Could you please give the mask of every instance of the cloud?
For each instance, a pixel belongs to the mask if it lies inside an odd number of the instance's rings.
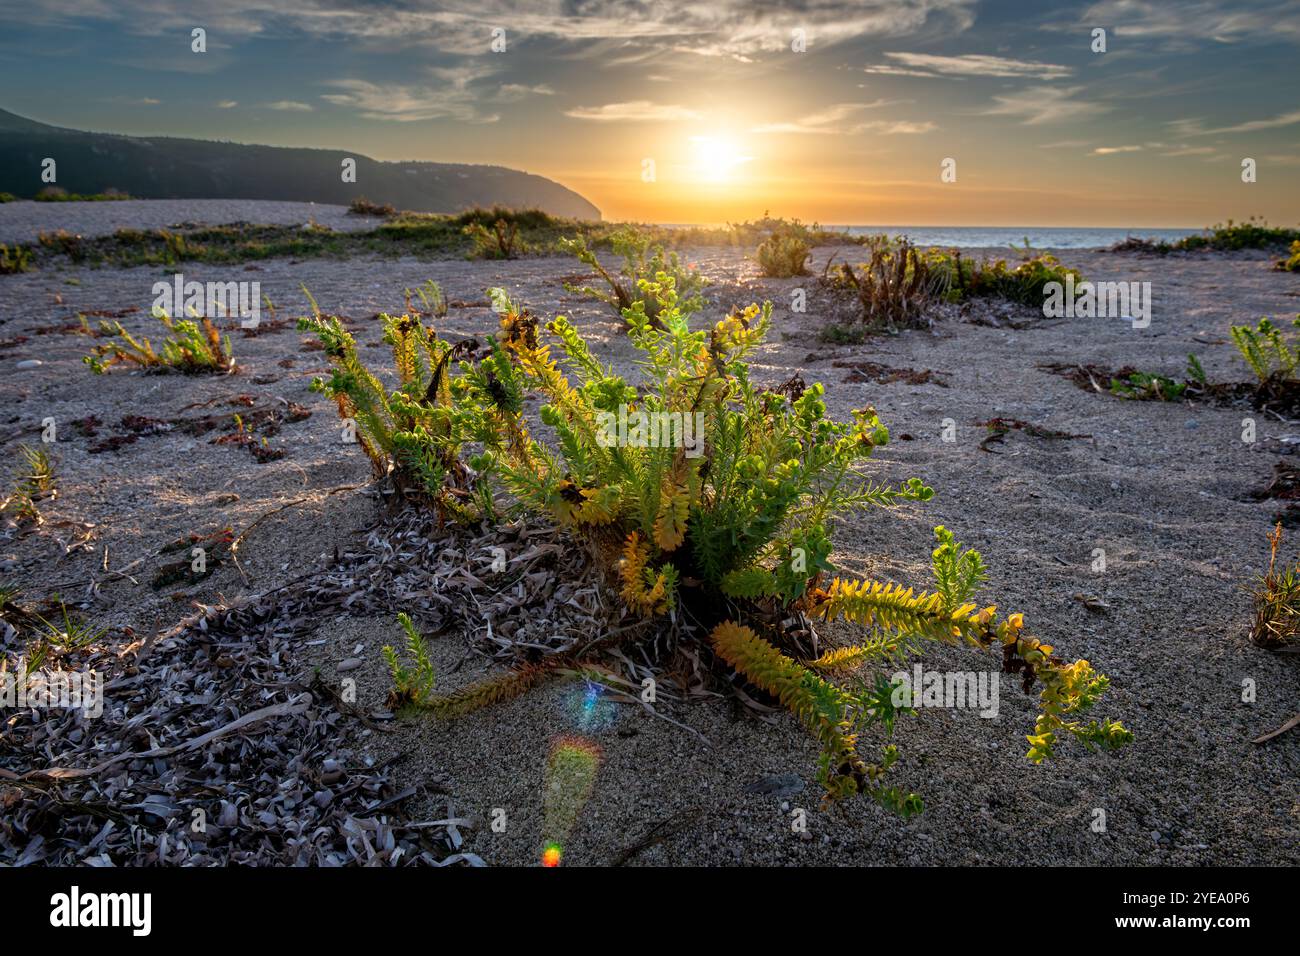
[[[237,106],[239,102],[232,100],[222,100],[215,104],[218,109],[230,109]]]
[[[1268,119],[1248,121],[1227,127],[1205,128],[1201,119],[1183,119],[1171,121],[1169,125],[1181,136],[1213,135],[1251,132],[1288,126],[1300,123],[1300,110],[1285,113]]]
[[[300,0],[291,7],[269,4],[264,0],[228,0],[205,11],[204,22],[211,36],[241,37],[298,34],[315,39],[336,38],[377,47],[423,46],[463,55],[488,52],[491,26],[504,26],[511,44],[543,38],[590,50],[597,39],[630,41],[664,50],[683,49],[706,55],[740,57],[789,51],[793,29],[806,29],[810,48],[829,46],[867,36],[893,37],[920,32],[962,33],[973,24],[976,0],[808,0],[794,4],[759,3],[748,0],[657,0],[595,0],[577,5],[565,0],[445,0],[436,7],[422,7],[398,0],[380,0],[362,5],[346,0]],[[193,26],[194,14],[182,4],[172,6],[153,0],[50,0],[23,10],[23,25],[68,23],[87,20],[116,21],[136,35],[160,36]]]
[[[578,119],[602,122],[665,122],[699,120],[703,115],[692,109],[678,105],[656,104],[647,100],[613,103],[592,107],[576,107],[565,112],[566,116]]]
[[[935,77],[981,76],[990,77],[1021,77],[1047,80],[1065,78],[1073,73],[1070,67],[1049,63],[1010,59],[993,55],[970,54],[950,56],[901,52],[885,52],[885,56],[902,65],[897,67],[891,64],[866,68],[866,72],[886,73],[900,75]]]
[[[1204,146],[1206,147],[1180,147],[1164,153],[1162,155],[1168,157],[1173,157],[1189,155],[1212,155],[1218,151],[1213,147]]]
[[[265,108],[278,111],[291,112],[310,112],[314,111],[314,107],[306,103],[289,100],[280,100],[264,104]]]
[[[1292,0],[1254,0],[1249,5],[1236,0],[1184,0],[1176,4],[1161,0],[1103,0],[1088,7],[1078,22],[1090,26],[1113,24],[1117,36],[1148,37],[1167,40],[1230,43],[1248,40],[1275,42],[1279,39],[1300,40],[1300,6]]]
[[[449,119],[470,123],[490,123],[498,120],[500,116],[480,113],[466,78],[458,87],[455,83],[435,88],[395,84],[378,84],[358,79],[342,79],[329,84],[343,92],[322,95],[322,99],[335,105],[356,109],[362,118],[398,122],[410,122]]]
[[[853,133],[861,129],[862,123],[856,126],[845,125],[844,121],[861,111],[888,105],[899,102],[879,99],[870,103],[846,103],[836,104],[796,120],[762,124],[751,128],[752,133],[831,134]]]
[[[1100,147],[1093,150],[1091,155],[1109,155],[1142,151],[1143,146],[1139,145],[1124,145],[1126,146],[1108,147]]]
[[[500,87],[495,98],[501,102],[514,102],[532,96],[549,96],[555,94],[555,90],[546,84],[528,85],[512,83],[507,83]]]
[[[997,105],[984,111],[985,115],[1003,115],[1021,118],[1025,125],[1036,125],[1093,115],[1107,111],[1109,107],[1074,99],[1074,95],[1083,87],[1057,87],[1033,86],[1016,92],[995,96],[994,100]]]

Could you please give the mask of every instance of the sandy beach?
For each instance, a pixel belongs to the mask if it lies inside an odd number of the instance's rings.
[[[790,312],[791,292],[809,279],[766,280],[743,251],[700,247],[683,252],[709,279],[707,320],[749,301],[775,303],[773,330],[753,369],[764,385],[797,375],[824,383],[834,417],[871,404],[893,436],[869,466],[879,481],[922,477],[937,492],[930,502],[853,516],[838,527],[836,564],[848,573],[926,586],[933,527],[942,523],[986,557],[989,602],[1022,612],[1063,655],[1086,658],[1112,679],[1104,710],[1135,732],[1135,744],[1113,755],[1070,748],[1040,767],[1023,759],[1035,701],[1004,679],[999,716],[927,709],[898,725],[896,783],[922,794],[925,813],[907,822],[862,799],[819,811],[815,742],[784,712],[762,720],[722,696],[661,705],[659,718],[632,704],[612,704],[597,725],[574,725],[575,680],[555,680],[520,698],[456,721],[339,719],[336,746],[359,765],[391,767],[397,788],[418,788],[403,808],[412,820],[465,819],[462,848],[490,864],[534,864],[539,856],[546,760],[556,738],[581,730],[602,753],[595,788],[565,847],[574,864],[1294,864],[1300,861],[1300,732],[1252,744],[1296,714],[1300,680],[1295,657],[1270,654],[1249,643],[1250,583],[1265,569],[1276,503],[1251,499],[1300,440],[1300,424],[1234,406],[1130,401],[1086,391],[1041,366],[1056,363],[1131,366],[1180,378],[1191,351],[1214,382],[1249,379],[1227,330],[1266,316],[1288,321],[1300,310],[1300,278],[1272,271],[1265,252],[1153,257],[1070,249],[1057,254],[1091,280],[1151,281],[1155,313],[1145,330],[1118,319],[1045,319],[1038,310],[1001,303],[939,310],[933,332],[911,331],[844,346],[821,341],[828,301],[812,295],[807,313]],[[102,628],[169,629],[200,605],[249,601],[361,551],[385,513],[373,492],[332,490],[367,483],[370,468],[356,446],[341,443],[334,405],[307,387],[327,367],[322,352],[287,321],[232,339],[240,374],[218,378],[89,371],[80,361],[94,342],[76,333],[78,313],[114,313],[131,333],[161,337],[148,311],[161,268],[93,268],[65,264],[0,279],[0,426],[7,460],[54,418],[57,499],[43,504],[40,529],[0,536],[2,576],[30,596],[59,594]],[[493,333],[497,323],[483,290],[499,285],[542,317],[570,316],[602,360],[633,376],[635,354],[610,309],[564,291],[586,269],[568,257],[526,257],[512,262],[407,259],[269,260],[241,266],[184,265],[187,280],[256,280],[282,320],[307,313],[304,285],[325,312],[347,316],[367,361],[388,364],[375,314],[403,309],[403,289],[434,279],[454,305],[439,331],[450,340]],[[0,205],[0,241],[31,241],[38,230],[106,234],[119,226],[156,227],[186,222],[316,222],[340,229],[367,225],[336,206],[171,201]],[[379,648],[399,641],[396,603],[383,609],[337,607],[287,646],[304,679],[356,679],[360,712],[381,713],[390,681]],[[211,443],[216,434],[124,428],[124,417],[168,418],[294,404],[311,417],[285,420],[269,443],[284,456],[260,464],[240,445]],[[187,535],[250,528],[238,554],[196,587],[152,589],[147,578],[160,548]],[[487,673],[482,634],[511,616],[429,640],[443,691]],[[1000,417],[1083,437],[1053,440],[1014,429],[994,445],[979,422]],[[925,655],[925,666],[996,671],[997,660],[954,649]],[[926,384],[880,383],[857,371],[868,363],[934,373]],[[91,754],[85,738],[49,744],[49,763],[83,766]],[[854,259],[860,249],[818,247],[810,266]],[[453,558],[471,571],[487,558],[458,551]],[[807,833],[791,831],[795,809],[807,809]],[[1256,441],[1242,442],[1243,417],[1256,419]],[[417,589],[405,596],[415,607],[437,598]],[[0,767],[23,773],[13,762],[0,742]],[[498,807],[508,821],[502,833],[489,826]],[[1253,682],[1255,700],[1243,703],[1243,682]],[[110,575],[142,557],[142,569]]]

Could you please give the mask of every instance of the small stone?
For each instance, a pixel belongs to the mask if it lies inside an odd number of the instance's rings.
[[[26,370],[41,367],[43,364],[42,360],[32,359],[23,360],[16,363],[16,368],[20,370]]]
[[[357,669],[361,666],[362,662],[359,658],[352,657],[346,659],[338,664],[337,671],[341,673]]]

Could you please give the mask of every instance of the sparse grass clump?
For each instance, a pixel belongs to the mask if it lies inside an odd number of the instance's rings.
[[[1122,398],[1140,400],[1175,401],[1181,397],[1188,387],[1188,383],[1176,381],[1163,375],[1134,371],[1123,377],[1112,378],[1109,389],[1112,394]]]
[[[807,241],[797,235],[777,231],[768,236],[758,247],[756,256],[763,276],[771,278],[787,278],[807,275],[806,264],[810,251]]]
[[[1277,570],[1277,558],[1282,536],[1282,525],[1280,521],[1268,538],[1270,546],[1270,561],[1268,571],[1259,581],[1253,591],[1254,613],[1250,634],[1253,642],[1258,646],[1273,650],[1300,645],[1300,566],[1290,562],[1281,570]]]
[[[10,203],[16,201],[18,197],[11,193],[5,192],[0,192],[0,204]]]
[[[616,628],[595,643],[607,648],[640,639],[639,655],[657,646],[655,625],[697,645],[693,653],[784,705],[820,741],[820,779],[829,801],[863,793],[904,816],[920,810],[920,797],[885,784],[885,774],[899,756],[892,744],[870,759],[858,739],[867,728],[888,734],[904,709],[893,704],[894,686],[884,675],[934,641],[998,651],[1005,671],[1019,676],[1026,691],[1040,684],[1039,714],[1026,754],[1034,763],[1049,758],[1064,737],[1109,750],[1132,738],[1120,722],[1084,720],[1109,683],[1084,660],[1068,664],[1025,630],[1024,617],[974,603],[985,574],[983,559],[940,526],[932,559],[934,591],[921,593],[889,583],[841,577],[834,566],[832,537],[837,520],[854,511],[928,500],[933,492],[916,477],[895,486],[873,480],[866,463],[890,436],[872,409],[857,410],[848,422],[829,418],[822,385],[760,389],[748,364],[770,326],[771,304],[734,311],[712,326],[697,329],[670,276],[640,281],[642,295],[624,313],[631,343],[640,353],[641,382],[628,381],[600,363],[570,321],[560,315],[544,325],[499,289],[489,290],[502,328],[479,364],[464,360],[457,380],[411,373],[408,355],[432,340],[429,336],[394,351],[406,390],[393,393],[387,410],[441,408],[450,428],[425,428],[415,445],[395,455],[409,469],[416,453],[444,463],[458,435],[476,435],[478,448],[470,466],[526,512],[547,519],[582,543],[598,566],[609,568],[627,614],[642,625]],[[427,695],[433,677],[405,622],[412,668],[386,652],[400,702],[422,697],[423,708],[451,717],[517,695],[576,660],[576,651],[529,659],[516,669],[447,695]],[[861,643],[816,653],[798,635],[801,620],[854,622],[867,630]],[[339,369],[332,391],[354,401],[347,378],[371,381],[337,325],[315,323]],[[535,439],[526,428],[523,399],[529,392],[545,400],[538,414],[550,440]],[[377,383],[354,392],[375,403],[384,396]],[[658,300],[658,323],[650,320],[646,299]],[[386,418],[371,433],[392,433]],[[426,364],[440,366],[443,358],[429,352]],[[446,401],[431,397],[445,386]]]
[[[390,204],[379,204],[371,202],[364,197],[358,197],[351,202],[348,210],[350,214],[388,218],[396,215],[396,209]]]
[[[609,293],[590,287],[565,283],[567,291],[604,302],[621,316],[637,302],[642,302],[647,316],[652,323],[658,320],[660,304],[656,297],[644,295],[641,283],[671,281],[683,310],[693,312],[703,308],[703,291],[708,281],[696,271],[684,265],[675,252],[667,253],[662,245],[653,242],[649,234],[633,228],[621,228],[608,237],[612,252],[624,260],[619,274],[611,274],[603,266],[582,235],[559,239],[559,249],[573,255],[599,275],[609,288]]]
[[[136,339],[117,320],[100,322],[100,336],[110,337],[110,342],[95,346],[83,360],[96,374],[102,374],[115,364],[122,363],[136,366],[149,371],[175,371],[187,374],[229,374],[236,371],[229,335],[222,336],[210,319],[203,317],[197,322],[188,320],[172,320],[163,310],[155,310],[155,316],[172,335],[162,341],[161,353],[156,352],[148,338]]]
[[[31,271],[34,267],[32,253],[30,249],[20,244],[16,244],[12,247],[0,242],[0,275],[15,274]]]
[[[1261,217],[1250,217],[1247,221],[1239,223],[1232,220],[1209,227],[1206,233],[1181,238],[1172,244],[1172,249],[1192,251],[1203,249],[1226,251],[1267,248],[1286,245],[1300,240],[1300,230],[1281,227],[1271,227]]]
[[[44,448],[19,445],[17,451],[20,460],[13,477],[14,484],[12,492],[0,503],[0,513],[12,514],[21,522],[41,522],[37,503],[56,496],[53,481],[53,467],[50,457]]]

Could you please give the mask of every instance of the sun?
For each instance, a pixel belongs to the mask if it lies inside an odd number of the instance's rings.
[[[751,160],[750,156],[744,155],[735,142],[725,137],[715,136],[696,136],[691,138],[692,158],[691,169],[696,180],[713,183],[724,183],[731,180],[736,169]]]

